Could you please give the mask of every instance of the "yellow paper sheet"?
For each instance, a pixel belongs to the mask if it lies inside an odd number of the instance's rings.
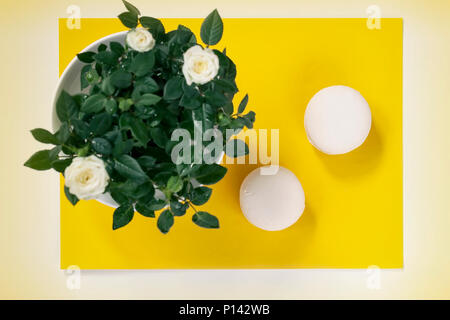
[[[237,81],[240,91],[234,100],[236,105],[247,92],[250,97],[249,109],[256,111],[256,128],[280,129],[280,164],[294,172],[301,182],[306,193],[306,209],[299,221],[288,229],[277,232],[262,231],[246,221],[239,207],[239,189],[243,178],[258,165],[227,165],[229,171],[225,178],[215,186],[211,200],[202,208],[220,218],[221,229],[216,230],[201,229],[191,222],[191,210],[183,217],[176,217],[174,226],[167,235],[160,234],[156,226],[156,220],[136,215],[129,225],[116,231],[112,230],[113,209],[94,201],[81,201],[74,207],[65,199],[61,182],[61,268],[76,265],[83,269],[158,269],[229,268],[364,268],[374,265],[384,268],[401,268],[403,264],[402,203],[402,19],[381,19],[381,29],[367,29],[366,19],[224,19],[224,36],[217,48],[227,48],[227,53],[236,63],[238,72]],[[303,126],[304,111],[310,98],[323,87],[340,84],[353,87],[363,95],[371,107],[373,119],[372,130],[364,145],[347,155],[331,156],[320,153],[309,144]],[[59,25],[61,73],[76,53],[99,38],[125,29],[117,19],[81,19],[81,29],[68,29],[64,18]],[[198,35],[202,19],[162,19],[167,30],[174,30],[179,23],[188,26]]]

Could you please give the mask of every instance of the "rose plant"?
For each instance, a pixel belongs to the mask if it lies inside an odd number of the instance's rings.
[[[214,215],[195,209],[209,200],[212,190],[208,185],[215,184],[225,176],[227,168],[215,163],[174,163],[171,153],[177,142],[170,139],[175,129],[184,129],[193,135],[200,130],[201,134],[210,129],[219,130],[225,137],[225,131],[231,129],[237,132],[245,127],[252,129],[256,114],[251,111],[243,115],[248,99],[246,95],[235,112],[232,100],[238,90],[235,82],[236,66],[224,51],[209,48],[220,41],[223,31],[223,23],[216,9],[202,23],[200,34],[205,47],[198,43],[196,37],[190,29],[180,24],[176,30],[166,32],[161,21],[152,17],[142,16],[138,9],[128,2],[123,0],[127,11],[117,16],[128,29],[125,46],[117,42],[99,45],[96,52],[82,52],[77,55],[79,60],[85,64],[80,75],[82,92],[74,95],[62,91],[57,100],[56,112],[62,126],[54,133],[40,128],[31,131],[34,138],[40,142],[55,145],[52,149],[37,151],[23,165],[38,170],[54,169],[65,176],[65,193],[69,201],[74,205],[80,200],[94,199],[107,191],[120,206],[113,213],[113,230],[125,226],[132,220],[135,211],[147,217],[155,218],[155,211],[162,211],[156,220],[160,232],[167,233],[174,223],[174,217],[184,215],[190,206],[193,210],[192,221],[200,227],[219,228],[219,221]],[[248,148],[243,141],[234,139],[222,142],[230,156],[241,156],[248,153]],[[163,196],[154,196],[157,191]]]

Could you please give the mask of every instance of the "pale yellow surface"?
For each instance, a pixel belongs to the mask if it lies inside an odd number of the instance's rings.
[[[67,8],[71,3],[80,6],[82,17],[114,17],[124,9],[121,1],[101,0],[62,1],[58,0],[0,0],[0,34],[2,38],[0,90],[0,146],[3,153],[0,161],[0,298],[7,299],[347,299],[450,299],[450,293],[450,196],[450,125],[449,91],[450,69],[450,1],[446,0],[314,0],[176,0],[155,2],[146,0],[131,1],[144,13],[158,17],[204,17],[216,6],[223,17],[328,17],[367,17],[366,8],[377,3],[383,17],[402,17],[404,46],[403,92],[404,210],[404,269],[383,269],[378,273],[379,287],[369,287],[368,283],[376,274],[363,269],[219,270],[154,270],[80,271],[80,288],[72,290],[66,285],[72,275],[60,269],[59,214],[59,178],[57,173],[37,172],[23,167],[23,162],[43,145],[33,140],[28,130],[36,127],[51,128],[51,103],[58,78],[58,17],[68,17]]]
[[[368,30],[365,19],[225,19],[225,34],[218,48],[225,48],[238,66],[237,84],[241,90],[236,102],[248,91],[250,98],[249,108],[257,113],[256,129],[280,129],[280,164],[294,172],[302,183],[306,196],[306,209],[300,220],[290,228],[277,232],[269,232],[258,229],[247,222],[239,209],[239,188],[243,179],[256,165],[228,165],[228,176],[215,186],[212,198],[203,208],[219,217],[221,225],[219,230],[200,229],[191,222],[191,210],[186,216],[176,218],[175,225],[166,236],[156,229],[156,221],[136,214],[134,220],[127,226],[115,231],[111,229],[113,209],[93,201],[82,201],[75,208],[61,195],[61,268],[76,264],[83,269],[116,269],[263,268],[366,268],[372,264],[384,268],[401,268],[403,260],[402,247],[402,19],[382,19],[382,30]],[[308,143],[303,127],[303,114],[308,101],[320,88],[338,84],[350,86],[361,92],[371,107],[374,127],[364,145],[350,154],[341,156],[328,156],[317,151]],[[75,31],[67,29],[65,20],[60,20],[60,72],[76,54],[96,39],[123,29],[117,19],[82,19],[83,28]],[[201,19],[164,19],[166,30],[173,30],[180,22],[196,32],[200,30]]]

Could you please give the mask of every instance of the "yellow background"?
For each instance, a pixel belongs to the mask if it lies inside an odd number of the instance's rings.
[[[83,269],[208,268],[296,268],[303,267],[366,268],[372,264],[384,268],[402,268],[402,100],[402,19],[382,19],[380,31],[367,29],[366,19],[224,19],[225,33],[217,48],[222,50],[225,46],[238,67],[237,83],[241,91],[235,98],[235,105],[248,91],[250,98],[249,108],[257,113],[256,129],[280,129],[280,164],[294,172],[302,183],[306,196],[306,209],[300,220],[290,228],[277,232],[269,232],[256,228],[246,221],[239,207],[239,189],[243,179],[256,165],[228,165],[228,173],[222,181],[213,187],[213,194],[209,202],[200,208],[220,217],[220,230],[208,230],[195,226],[191,221],[192,209],[183,217],[176,218],[174,226],[166,236],[156,229],[156,219],[148,219],[136,214],[130,225],[115,231],[111,229],[113,209],[95,201],[81,202],[74,207],[65,198],[62,181],[61,188],[61,268],[76,265]],[[350,154],[339,156],[327,156],[317,151],[308,142],[303,126],[303,114],[309,99],[323,87],[336,84],[347,85],[360,91],[371,107],[373,124],[371,133],[362,147]],[[82,29],[76,30],[68,29],[66,19],[60,21],[60,73],[64,70],[70,60],[85,47],[97,39],[124,29],[118,19],[81,19]],[[180,23],[191,28],[198,35],[202,19],[163,19],[166,30],[174,30]],[[276,39],[276,46],[266,39]]]
[[[35,127],[51,128],[51,101],[58,78],[58,17],[67,17],[66,9],[71,4],[80,5],[82,17],[113,17],[123,10],[121,3],[108,0],[90,1],[86,0],[70,1],[60,0],[22,1],[2,0],[0,13],[2,45],[0,52],[1,69],[0,86],[1,107],[0,128],[0,146],[3,153],[0,164],[0,298],[60,298],[177,299],[188,298],[218,299],[263,298],[269,299],[288,298],[304,299],[317,298],[450,298],[450,257],[448,253],[450,216],[449,188],[450,130],[448,125],[450,93],[448,89],[450,69],[450,46],[448,31],[450,27],[450,2],[441,0],[395,1],[389,0],[376,1],[384,17],[402,17],[404,25],[403,115],[404,121],[404,268],[400,270],[380,270],[380,289],[370,289],[367,285],[369,275],[366,270],[176,270],[132,271],[81,271],[81,289],[69,290],[66,285],[69,276],[59,268],[59,179],[56,173],[40,173],[24,168],[22,164],[32,152],[43,146],[33,140],[28,130]],[[159,17],[204,17],[216,6],[224,17],[366,17],[366,8],[375,3],[370,0],[317,1],[301,0],[251,0],[207,1],[203,0],[154,2],[135,0],[135,4],[144,12]]]

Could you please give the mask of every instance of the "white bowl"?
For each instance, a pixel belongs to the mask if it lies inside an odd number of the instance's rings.
[[[53,99],[52,108],[53,108],[52,115],[52,123],[53,131],[56,132],[59,128],[61,124],[56,113],[56,102],[63,89],[71,95],[77,94],[81,92],[80,76],[81,70],[86,64],[82,62],[75,56],[66,68],[59,79]],[[124,45],[126,37],[127,31],[123,31],[109,35],[94,42],[82,50],[81,52],[92,51],[97,52],[98,46],[102,44],[109,45],[110,42],[118,42]],[[115,208],[119,206],[114,200],[109,193],[105,193],[95,198],[97,201],[108,206]],[[155,192],[155,198],[160,199],[164,199],[164,195],[161,191],[157,190]],[[223,151],[216,163],[221,163],[224,153]]]

